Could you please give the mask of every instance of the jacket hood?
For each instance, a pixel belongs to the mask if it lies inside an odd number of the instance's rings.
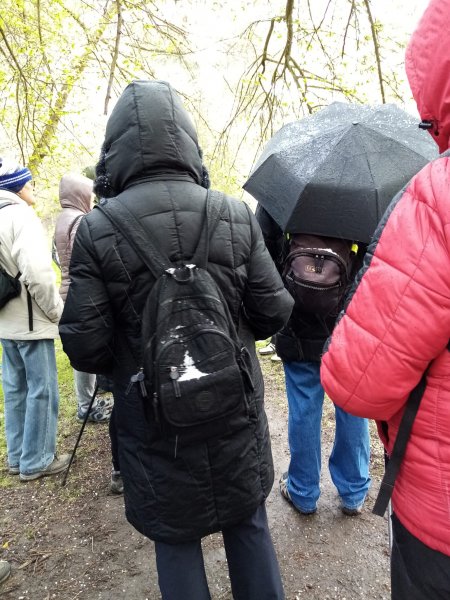
[[[92,207],[91,200],[93,189],[93,181],[85,176],[74,173],[68,173],[61,178],[59,188],[59,197],[62,208],[73,208],[79,210],[84,213],[89,213]]]
[[[203,172],[201,154],[194,125],[177,95],[168,83],[161,81],[135,81],[128,85],[120,97],[111,114],[107,124],[102,153],[97,169],[96,189],[103,195],[116,195],[131,185],[153,178],[187,177],[201,185]],[[104,177],[108,180],[106,186],[110,188],[110,193],[106,194],[101,193],[104,182],[97,188],[98,181]]]
[[[450,132],[450,53],[449,49],[450,39],[450,0],[431,0],[408,44],[405,62],[406,72],[412,92],[422,119],[432,122],[432,127],[429,131],[439,147],[441,153],[449,148]]]

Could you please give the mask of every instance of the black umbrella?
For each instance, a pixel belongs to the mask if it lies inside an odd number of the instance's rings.
[[[369,242],[376,227],[392,198],[424,165],[438,155],[437,146],[428,133],[418,128],[418,120],[394,105],[388,104],[378,106],[358,105],[336,102],[311,116],[284,126],[269,141],[244,187],[267,211],[286,233],[309,233]]]

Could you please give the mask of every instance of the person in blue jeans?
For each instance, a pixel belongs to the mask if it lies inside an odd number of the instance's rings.
[[[21,283],[21,293],[10,301],[0,310],[0,337],[2,348],[2,381],[4,396],[5,428],[9,473],[18,476],[24,482],[59,473],[69,466],[70,455],[64,455],[58,458],[56,454],[56,443],[59,397],[54,341],[58,336],[58,324],[62,311],[62,302],[56,287],[56,278],[51,265],[51,257],[42,225],[32,207],[35,201],[31,174],[28,169],[8,160],[0,160],[0,204],[1,208],[0,231],[0,264],[12,277],[18,275]]]
[[[316,512],[320,493],[321,459],[321,424],[325,393],[320,380],[320,361],[323,347],[335,324],[336,314],[325,318],[315,314],[306,314],[299,306],[295,305],[287,326],[275,335],[275,348],[283,363],[288,404],[288,436],[290,452],[290,462],[287,472],[283,473],[279,482],[281,495],[302,514],[308,515]],[[340,497],[342,512],[349,516],[360,515],[371,481],[369,474],[370,444],[368,420],[351,415],[336,406],[335,411],[336,426],[334,443],[329,460],[330,475]],[[267,212],[259,204],[256,213],[268,250],[281,274],[286,252],[283,233]],[[357,273],[366,247],[360,247],[352,272]]]

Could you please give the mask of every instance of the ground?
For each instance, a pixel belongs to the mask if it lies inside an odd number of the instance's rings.
[[[12,577],[0,587],[0,600],[158,600],[159,596],[152,543],[134,530],[125,520],[122,497],[109,495],[109,447],[107,426],[88,425],[65,488],[61,486],[61,476],[20,484],[18,479],[1,474],[4,487],[0,489],[0,557],[12,563]],[[327,464],[334,428],[332,404],[326,400],[323,423],[323,459],[322,492],[316,516],[300,516],[279,494],[277,480],[288,464],[287,413],[281,365],[266,357],[262,361],[266,385],[266,407],[270,423],[277,481],[268,500],[269,521],[281,569],[287,600],[389,600],[389,561],[387,520],[372,515],[371,511],[382,471],[382,451],[373,429],[371,472],[373,480],[372,488],[361,517],[346,517],[340,511],[338,497],[329,477]],[[232,599],[220,534],[204,539],[204,551],[208,578],[213,600]],[[74,421],[65,431],[61,451],[69,451],[75,442],[78,426]]]

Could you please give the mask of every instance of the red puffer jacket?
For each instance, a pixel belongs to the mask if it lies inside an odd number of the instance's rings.
[[[392,502],[395,513],[406,528],[426,545],[450,556],[450,353],[446,347],[450,337],[450,158],[442,157],[425,167],[393,202],[376,234],[350,303],[335,330],[323,358],[321,374],[324,387],[332,400],[350,413],[388,422],[388,439],[382,439],[390,453],[408,395],[418,382],[427,366],[432,361],[426,388],[395,486]],[[422,117],[433,122],[432,134],[438,140],[441,151],[449,147],[450,125],[450,72],[448,68],[450,51],[450,0],[432,0],[410,42],[407,55],[407,74]]]

